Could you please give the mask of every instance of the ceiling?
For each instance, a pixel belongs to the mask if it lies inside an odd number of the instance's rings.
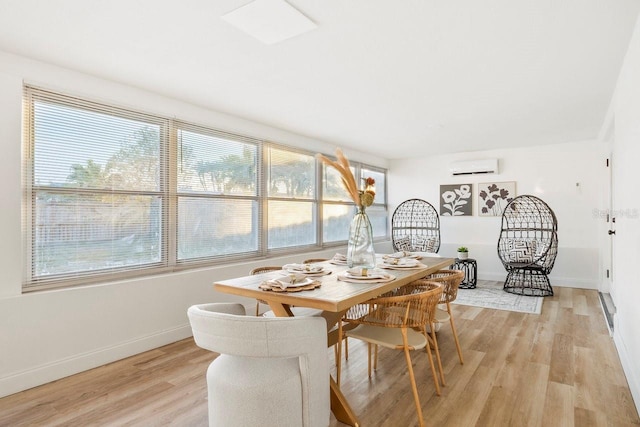
[[[0,0],[0,50],[71,68],[324,141],[347,149],[352,148],[390,159],[441,153],[548,144],[596,138],[605,118],[640,5],[640,0],[400,0],[288,0],[292,5],[318,25],[316,29],[276,44],[265,45],[219,18],[250,0],[55,0]]]

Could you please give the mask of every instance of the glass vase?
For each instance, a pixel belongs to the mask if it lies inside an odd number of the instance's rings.
[[[347,254],[347,264],[349,268],[355,267],[374,268],[376,264],[375,250],[373,244],[373,236],[372,227],[368,216],[364,208],[360,208],[352,220],[350,225]]]

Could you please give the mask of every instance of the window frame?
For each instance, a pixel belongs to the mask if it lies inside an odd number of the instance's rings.
[[[27,292],[115,281],[242,261],[255,260],[346,245],[347,239],[336,241],[324,242],[323,217],[323,206],[328,205],[342,205],[351,206],[355,214],[355,204],[349,200],[324,200],[323,193],[326,167],[315,156],[315,152],[267,140],[245,136],[194,123],[68,95],[25,84],[23,91],[23,217],[22,221],[24,257],[22,291]],[[148,192],[127,190],[102,189],[56,188],[35,184],[34,152],[35,148],[34,109],[35,102],[43,99],[54,104],[83,109],[93,112],[129,118],[138,116],[149,122],[159,125],[160,133],[159,162],[159,191]],[[160,261],[148,264],[58,274],[42,277],[35,274],[35,209],[37,195],[42,191],[55,191],[64,194],[103,194],[152,195],[160,198],[162,215]],[[178,191],[178,133],[181,129],[255,145],[256,151],[256,195],[190,193]],[[251,200],[257,204],[257,250],[247,252],[180,260],[178,256],[178,206],[180,197],[204,198],[208,200]],[[285,198],[269,195],[269,153],[272,149],[310,156],[314,159],[315,188],[310,198]],[[289,201],[310,203],[316,235],[314,243],[269,249],[268,206],[270,201]],[[387,219],[389,215],[387,203],[387,169],[357,162],[350,162],[355,170],[354,176],[359,177],[363,168],[385,174],[385,188],[376,187],[377,193],[374,206],[383,210]],[[384,236],[376,237],[376,241],[389,240],[388,226]]]
[[[174,206],[169,218],[176,218],[172,223],[173,228],[169,236],[174,236],[170,243],[170,256],[172,260],[173,270],[180,270],[218,264],[230,261],[244,260],[249,256],[259,258],[263,252],[263,240],[260,234],[263,227],[264,221],[260,197],[262,193],[262,180],[261,176],[264,165],[263,141],[256,139],[195,124],[180,120],[171,120],[173,139],[169,141],[169,145],[174,147],[176,153],[175,161],[170,164],[177,170],[171,180],[171,185],[174,196],[169,202]],[[256,202],[258,210],[257,216],[258,220],[258,245],[255,251],[238,252],[231,255],[212,256],[178,260],[178,227],[179,223],[178,206],[180,197],[199,198],[209,200],[233,200],[252,201]],[[192,193],[178,191],[177,169],[178,165],[178,145],[177,134],[180,129],[209,136],[226,139],[245,144],[255,145],[256,151],[256,195],[222,194]]]

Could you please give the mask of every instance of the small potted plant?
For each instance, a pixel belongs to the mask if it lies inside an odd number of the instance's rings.
[[[457,258],[460,259],[468,259],[468,249],[469,248],[462,246],[457,249]]]

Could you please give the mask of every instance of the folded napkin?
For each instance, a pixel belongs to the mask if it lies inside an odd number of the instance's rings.
[[[407,251],[400,251],[392,254],[383,255],[383,258],[390,258],[395,259],[408,257],[412,255],[412,253]]]
[[[287,264],[283,266],[284,270],[295,272],[308,273],[306,274],[313,273],[318,273],[322,272],[324,268],[322,266],[311,264]]]
[[[382,283],[391,281],[395,280],[395,276],[385,273],[378,272],[374,271],[368,271],[366,275],[356,275],[347,271],[337,276],[337,280],[344,281],[352,283],[368,284],[373,283]]]
[[[316,280],[312,280],[306,277],[304,279],[299,281],[297,280],[290,284],[290,278],[273,279],[262,282],[259,286],[260,289],[265,291],[280,292],[297,292],[311,290],[315,289],[321,286],[321,282]]]
[[[332,258],[330,262],[330,263],[338,265],[343,265],[347,264],[347,260],[345,255],[338,253],[336,253]]]
[[[352,276],[361,276],[366,277],[370,274],[372,269],[363,267],[354,267],[347,270],[347,273],[351,275]]]
[[[345,273],[345,277],[349,278],[358,279],[383,279],[389,277],[389,274],[385,273],[386,272],[377,271],[373,268],[358,267],[354,267],[349,269]]]
[[[278,279],[274,279],[269,281],[269,283],[274,283],[281,287],[282,289],[286,289],[288,287],[299,286],[305,283],[309,280],[302,274],[293,273]]]
[[[384,264],[396,266],[411,267],[418,265],[419,261],[415,259],[405,258],[393,258],[389,257],[383,259]]]

